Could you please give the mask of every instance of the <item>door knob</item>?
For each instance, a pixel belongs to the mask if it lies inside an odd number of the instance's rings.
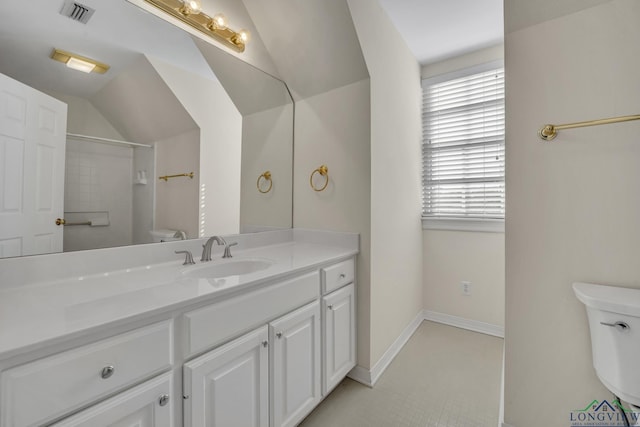
[[[57,218],[55,222],[55,224],[58,226],[63,225],[67,224],[66,223],[65,219],[61,218]]]

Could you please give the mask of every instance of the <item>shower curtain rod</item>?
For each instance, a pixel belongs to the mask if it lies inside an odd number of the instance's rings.
[[[640,115],[631,115],[627,116],[622,116],[618,117],[595,120],[559,125],[548,124],[541,128],[538,133],[539,137],[544,140],[547,141],[551,140],[555,138],[558,130],[567,129],[590,126],[623,122],[627,121],[640,120]]]
[[[71,133],[67,133],[68,137],[74,138],[96,142],[100,143],[119,144],[127,145],[131,146],[149,148],[153,148],[151,145],[131,142],[106,138],[83,135]]]

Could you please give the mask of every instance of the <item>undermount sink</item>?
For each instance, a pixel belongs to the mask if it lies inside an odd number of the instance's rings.
[[[199,278],[218,278],[243,275],[253,273],[267,268],[274,264],[272,261],[264,259],[241,259],[239,260],[233,260],[217,262],[215,261],[187,269],[182,273],[184,277]]]

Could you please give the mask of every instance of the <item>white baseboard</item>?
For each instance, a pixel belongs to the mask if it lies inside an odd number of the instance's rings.
[[[347,375],[348,377],[360,383],[369,387],[373,387],[371,379],[371,371],[358,365],[357,364]]]
[[[428,310],[424,310],[424,320],[428,320],[456,327],[486,334],[502,338],[504,338],[504,327],[479,321],[459,317],[451,315]]]
[[[420,325],[424,319],[424,314],[421,310],[411,323],[404,329],[400,335],[387,350],[371,370],[357,366],[347,375],[352,379],[370,387],[374,385],[389,365]]]
[[[501,379],[500,397],[499,406],[499,420],[498,427],[506,427],[504,421],[504,399],[505,393],[504,395],[505,379],[505,347],[503,344],[503,355],[502,360]]]

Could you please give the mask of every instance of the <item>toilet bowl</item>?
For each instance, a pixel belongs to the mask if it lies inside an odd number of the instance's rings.
[[[586,307],[591,338],[593,365],[599,379],[612,393],[631,406],[634,411],[640,412],[640,364],[638,364],[638,355],[640,355],[640,289],[633,289],[585,283],[574,283],[573,288],[576,296]],[[637,425],[634,419],[631,425]]]

